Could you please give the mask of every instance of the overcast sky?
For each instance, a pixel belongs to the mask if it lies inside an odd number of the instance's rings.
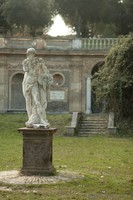
[[[57,15],[54,19],[54,23],[50,29],[48,33],[49,35],[54,36],[69,35],[73,33],[72,29],[67,26],[66,25],[64,22],[64,21],[60,15]]]

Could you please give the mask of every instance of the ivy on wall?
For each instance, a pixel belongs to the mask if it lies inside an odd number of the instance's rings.
[[[121,37],[118,44],[112,48],[111,49],[107,57],[106,58],[105,63],[100,69],[97,73],[95,73],[92,85],[95,89],[97,100],[97,102],[100,102],[103,98],[105,102],[105,108],[107,111],[112,110],[114,111],[117,117],[117,119],[125,118],[129,118],[133,117],[133,34],[123,37]]]

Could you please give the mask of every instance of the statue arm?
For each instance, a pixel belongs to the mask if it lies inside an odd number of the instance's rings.
[[[49,70],[47,68],[45,64],[45,62],[43,62],[42,65],[42,70],[45,74],[49,74]]]
[[[28,72],[29,70],[28,64],[27,63],[25,59],[22,63],[23,69],[24,72]]]
[[[47,87],[50,86],[53,82],[53,78],[46,66],[44,62],[43,66],[43,70],[45,73],[47,77]]]
[[[44,60],[41,58],[39,58],[40,70],[40,74],[38,78],[39,83],[45,87],[43,88],[47,88],[50,84],[51,85],[53,81],[53,78],[46,66]]]

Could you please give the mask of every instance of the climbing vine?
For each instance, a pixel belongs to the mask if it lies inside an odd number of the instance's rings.
[[[105,103],[105,108],[107,111],[112,110],[114,111],[118,119],[125,118],[129,118],[133,117],[133,34],[131,34],[125,37],[121,37],[119,40],[119,44],[113,47],[110,51],[108,55],[105,60],[105,63],[94,76],[93,81],[93,88],[95,88],[96,98],[97,96],[97,102],[99,102],[104,99]]]

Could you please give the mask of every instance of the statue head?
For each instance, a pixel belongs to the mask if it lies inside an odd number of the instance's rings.
[[[28,48],[26,52],[28,56],[29,55],[35,55],[36,54],[36,50],[33,48]]]

